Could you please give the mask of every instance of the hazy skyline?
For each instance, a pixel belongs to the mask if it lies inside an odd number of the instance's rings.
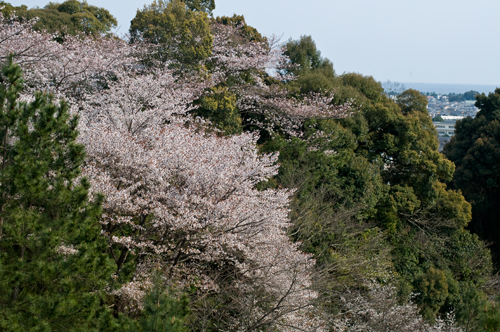
[[[290,38],[297,39],[302,35],[311,35],[322,54],[333,62],[337,73],[356,72],[371,76],[380,81],[386,81],[436,83],[488,84],[500,86],[500,63],[498,59],[500,48],[497,38],[500,27],[500,0],[478,0],[473,3],[465,0],[424,0],[407,2],[399,0],[346,0],[342,1],[328,0],[266,0],[241,1],[231,0],[216,0],[215,16],[239,14],[244,15],[248,24],[256,28],[265,35],[277,34],[284,42]],[[117,19],[120,26],[119,35],[126,32],[137,10],[153,1],[107,0],[87,0],[90,4],[107,8]],[[10,1],[13,5],[44,6],[48,1],[33,0],[19,1]]]

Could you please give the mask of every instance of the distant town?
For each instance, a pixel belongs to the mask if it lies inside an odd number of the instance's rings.
[[[440,145],[439,150],[441,151],[445,145],[455,133],[455,127],[456,121],[469,116],[474,118],[479,110],[475,105],[475,97],[480,92],[471,90],[464,93],[458,93],[440,94],[433,92],[420,92],[427,97],[428,103],[427,109],[433,120],[434,126],[436,127],[439,138]],[[405,85],[397,82],[388,81],[381,84],[389,97],[396,99],[400,93],[406,89]]]
[[[468,116],[475,117],[478,111],[478,108],[474,106],[475,102],[475,98],[472,100],[450,101],[449,96],[445,95],[428,95],[428,106],[429,114],[434,118],[440,116],[450,116],[463,118]]]
[[[469,116],[474,118],[479,110],[475,105],[475,96],[479,93],[475,91],[470,91],[463,94],[458,94],[440,95],[433,93],[427,93],[428,105],[427,107],[430,115],[437,130],[440,145],[439,150],[441,151],[445,145],[455,133],[455,125],[456,121]]]

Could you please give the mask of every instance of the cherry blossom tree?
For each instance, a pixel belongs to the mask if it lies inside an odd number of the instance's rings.
[[[25,78],[28,90],[42,90],[64,95],[66,97],[77,97],[96,84],[102,76],[120,69],[124,66],[133,64],[136,60],[133,56],[138,51],[134,45],[129,45],[125,42],[117,38],[109,38],[102,36],[89,37],[84,35],[74,36],[68,36],[62,44],[53,40],[56,35],[32,30],[37,19],[22,21],[13,16],[6,19],[0,12],[0,60],[5,60],[10,54],[14,54],[14,61],[19,64],[25,73]]]
[[[426,322],[419,313],[420,310],[417,305],[409,301],[402,303],[398,303],[397,288],[391,285],[381,285],[376,282],[367,282],[368,291],[363,294],[360,292],[348,292],[341,299],[344,305],[343,313],[331,322],[335,331],[350,332],[365,331],[416,332],[460,332],[464,330],[457,326],[453,314],[448,314],[446,317],[437,319],[433,324]]]
[[[21,22],[0,17],[0,58],[12,53],[26,72],[29,89],[49,90],[72,101],[73,111],[81,116],[79,141],[86,145],[87,155],[83,173],[92,184],[91,194],[103,193],[105,197],[101,221],[103,232],[109,243],[109,254],[115,260],[117,286],[110,284],[109,293],[115,297],[114,310],[135,314],[147,289],[152,285],[151,272],[159,266],[170,281],[180,287],[196,287],[194,311],[198,330],[206,330],[217,321],[226,330],[252,331],[278,328],[284,331],[300,329],[310,331],[320,329],[323,324],[313,305],[317,295],[312,289],[314,259],[303,253],[287,236],[290,190],[257,190],[255,185],[277,174],[276,155],[258,153],[256,146],[258,135],[249,133],[228,137],[207,133],[204,121],[187,115],[194,107],[192,102],[207,93],[207,87],[230,79],[236,82],[231,88],[241,97],[240,107],[247,112],[264,115],[276,126],[289,126],[292,133],[307,116],[341,116],[345,110],[330,105],[330,100],[320,95],[291,100],[285,92],[262,83],[261,73],[270,68],[277,68],[286,62],[278,50],[265,43],[233,43],[234,26],[217,34],[208,77],[179,77],[166,67],[148,68],[139,64],[141,48],[113,38],[70,37],[61,44],[54,41],[52,35],[31,30],[35,21]],[[237,79],[246,74],[252,77],[251,82]]]
[[[224,138],[208,134],[185,121],[190,119],[181,116],[190,110],[189,103],[201,93],[203,86],[188,88],[164,71],[161,75],[149,76],[128,75],[100,94],[90,95],[81,112],[80,139],[86,145],[88,156],[84,174],[91,180],[93,193],[105,193],[104,213],[102,221],[104,234],[109,240],[110,252],[117,265],[117,279],[126,263],[133,260],[136,267],[132,281],[113,291],[124,307],[119,310],[131,310],[139,302],[150,283],[150,271],[159,263],[169,277],[180,285],[194,285],[203,293],[225,293],[231,288],[232,308],[247,309],[245,315],[236,315],[228,324],[240,330],[252,330],[272,324],[290,325],[287,319],[298,321],[297,315],[303,317],[301,324],[308,324],[305,314],[316,296],[310,289],[311,281],[309,271],[315,262],[308,256],[300,252],[287,237],[289,190],[258,191],[255,187],[257,183],[266,180],[277,172],[276,155],[259,155],[255,145],[257,138],[253,133]],[[200,316],[210,314],[198,308]]]
[[[289,74],[294,66],[284,54],[285,49],[276,36],[266,38],[262,41],[251,41],[245,37],[241,26],[229,25],[214,23],[214,43],[212,55],[207,61],[213,74],[228,86],[230,91],[237,96],[237,106],[247,123],[267,132],[273,135],[277,132],[290,136],[301,136],[302,127],[305,120],[312,117],[323,118],[335,118],[344,117],[350,113],[352,104],[333,105],[334,93],[325,94],[317,93],[292,97],[289,91],[279,86],[279,83],[296,79],[293,75]]]

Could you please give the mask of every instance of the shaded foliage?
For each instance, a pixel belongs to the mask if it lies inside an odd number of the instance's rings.
[[[456,134],[444,148],[445,155],[456,164],[457,170],[451,184],[456,188],[461,190],[466,198],[472,205],[472,221],[469,228],[483,238],[492,242],[492,248],[495,255],[495,261],[498,265],[500,254],[500,231],[498,225],[498,217],[500,210],[498,203],[500,196],[500,173],[498,167],[500,160],[500,89],[496,89],[495,93],[491,93],[487,96],[484,94],[476,96],[476,105],[480,110],[475,118],[469,117],[456,122]]]

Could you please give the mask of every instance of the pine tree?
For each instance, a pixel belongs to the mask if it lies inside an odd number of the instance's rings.
[[[185,326],[186,319],[189,314],[188,303],[189,305],[189,297],[185,294],[172,295],[176,292],[172,289],[166,291],[163,285],[160,271],[156,270],[154,278],[154,284],[152,288],[144,298],[144,308],[141,322],[142,332],[187,332],[188,330]]]
[[[63,101],[55,105],[52,96],[36,92],[32,102],[19,102],[19,95],[23,88],[22,72],[10,57],[0,72],[0,331],[86,331],[109,330],[113,321],[104,306],[103,291],[112,274],[110,262],[105,253],[106,246],[99,234],[100,198],[93,202],[89,202],[88,195],[89,183],[84,178],[79,180],[80,167],[85,158],[84,147],[74,142],[78,134],[76,129],[78,118],[70,115],[68,105]]]

